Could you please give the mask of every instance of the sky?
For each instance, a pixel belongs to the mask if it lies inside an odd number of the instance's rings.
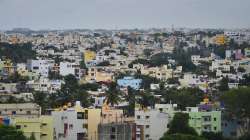
[[[122,29],[145,28],[168,28],[172,26],[177,27],[204,28],[250,28],[250,0],[0,0],[0,30],[6,30],[19,27],[22,28],[28,28],[36,30],[43,29],[104,29]]]

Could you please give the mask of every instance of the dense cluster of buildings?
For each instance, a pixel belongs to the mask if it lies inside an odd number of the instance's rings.
[[[125,96],[129,87],[137,91],[144,91],[145,80],[137,74],[155,78],[161,82],[156,83],[152,83],[147,87],[149,91],[157,91],[161,88],[173,88],[180,89],[189,87],[192,88],[198,88],[205,93],[210,94],[217,90],[221,80],[224,78],[228,79],[228,83],[226,83],[229,88],[238,88],[245,75],[250,74],[250,30],[234,30],[229,31],[182,29],[178,31],[164,29],[160,30],[154,29],[149,30],[121,30],[117,31],[99,30],[94,31],[86,30],[60,31],[41,31],[25,33],[19,32],[6,32],[0,33],[0,42],[9,44],[32,43],[32,49],[36,54],[36,58],[27,60],[26,62],[17,63],[9,58],[3,57],[0,58],[0,99],[3,104],[0,104],[0,124],[11,125],[23,131],[26,136],[30,137],[33,133],[37,140],[146,140],[158,140],[169,128],[169,124],[177,111],[189,114],[189,125],[195,129],[198,134],[205,132],[222,132],[225,137],[239,137],[241,134],[238,129],[237,121],[228,121],[223,119],[223,106],[218,102],[211,102],[206,98],[201,103],[191,107],[186,107],[186,110],[179,110],[177,104],[156,104],[150,107],[143,107],[136,105],[133,116],[128,116],[121,107],[130,105],[127,101],[123,101],[111,107],[107,103],[105,94],[109,83],[116,82],[119,88]],[[74,105],[68,104],[59,108],[52,108],[48,110],[46,115],[41,113],[41,107],[34,103],[23,103],[9,104],[8,101],[12,96],[25,102],[32,102],[34,98],[32,93],[36,91],[46,94],[53,94],[59,91],[65,83],[63,77],[69,75],[74,75],[80,84],[92,83],[96,83],[102,87],[95,91],[87,91],[95,102],[88,108],[83,108],[78,100]],[[160,54],[174,54],[176,50],[180,45],[184,51],[193,50],[200,50],[204,49],[206,53],[190,54],[190,61],[192,65],[202,69],[202,73],[195,71],[186,71],[185,66],[172,57],[167,58],[169,63],[158,66],[138,61],[139,60],[156,61],[149,58],[155,55]],[[9,77],[16,74],[26,79],[13,82],[8,81]],[[223,48],[222,54],[214,51],[219,47]],[[239,47],[228,47],[232,41]],[[169,83],[168,79],[177,80]],[[121,72],[123,76],[118,76]]]
[[[33,133],[37,140],[70,140],[74,139],[79,140],[87,139],[92,140],[118,140],[116,139],[123,140],[157,140],[168,130],[170,121],[174,118],[175,113],[179,112],[188,113],[189,117],[189,124],[200,134],[203,132],[220,132],[223,130],[221,124],[222,124],[221,111],[219,108],[218,104],[212,103],[206,100],[196,107],[187,107],[186,110],[177,110],[177,104],[155,104],[155,106],[151,108],[141,108],[138,104],[135,109],[135,113],[134,117],[129,117],[124,114],[123,110],[119,109],[111,108],[105,103],[102,108],[83,108],[78,100],[74,106],[69,105],[50,110],[50,113],[46,115],[41,115],[41,108],[39,105],[31,103],[17,104],[1,104],[0,111],[0,123],[6,125],[12,125],[24,132],[25,136],[30,137]]]

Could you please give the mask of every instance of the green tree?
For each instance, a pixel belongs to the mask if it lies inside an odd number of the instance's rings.
[[[240,120],[240,129],[239,129],[242,135],[250,133],[250,121],[249,123],[250,117],[250,101],[249,103],[250,95],[250,87],[241,87],[238,89],[232,89],[226,92],[221,96],[221,100],[225,105],[226,113],[227,111],[229,115],[228,117],[232,118],[236,118]]]
[[[18,63],[27,63],[25,62],[29,59],[35,59],[36,55],[36,53],[33,49],[32,51],[32,43],[13,44],[5,43],[0,43],[0,58],[2,58],[4,57],[12,60],[13,62]]]
[[[189,119],[189,115],[185,113],[176,113],[174,116],[173,120],[170,122],[170,126],[168,132],[167,130],[167,134],[179,134],[177,133],[184,134],[194,135],[196,136],[198,135],[194,128],[190,127],[188,123]]]
[[[183,134],[174,134],[172,135],[165,135],[159,140],[205,140],[207,139],[198,136]]]
[[[178,104],[178,108],[184,110],[185,108],[186,107],[191,106],[195,106],[199,103],[201,102],[204,97],[204,94],[200,89],[196,88],[188,88],[178,89],[180,90],[173,88],[169,89],[160,91],[160,93],[165,101],[164,103],[170,103],[170,102]]]
[[[142,79],[142,82],[141,87],[144,89],[150,89],[150,84],[154,83],[158,83],[161,81],[157,79],[157,78],[146,75],[136,74],[135,77],[136,78]]]
[[[110,66],[110,62],[108,61],[105,61],[98,63],[97,66]]]
[[[110,83],[108,91],[106,91],[106,99],[108,104],[111,104],[111,106],[115,106],[114,105],[119,103],[121,100],[120,94],[121,96],[121,94],[117,87],[116,83],[112,82],[113,83]]]
[[[149,107],[147,106],[153,107],[154,106],[156,101],[154,95],[148,91],[144,92],[141,92],[140,95],[139,101],[138,101],[141,106],[144,107]]]
[[[11,126],[0,125],[0,140],[27,140],[27,139],[24,135],[22,131],[18,130],[15,128]]]
[[[125,95],[125,99],[129,104],[126,109],[126,114],[129,116],[134,116],[134,111],[136,100],[135,96],[139,92],[130,87],[128,87],[128,93],[129,94]]]
[[[224,138],[221,132],[216,133],[214,132],[204,132],[202,133],[202,137],[203,137],[209,140],[226,140],[226,138]]]
[[[86,69],[87,68],[84,60],[83,60],[81,61],[80,62],[80,68],[82,69]],[[83,58],[84,58],[84,57],[83,56]]]
[[[153,50],[151,49],[144,49],[143,52],[146,57],[149,58]]]
[[[77,92],[78,93],[74,95],[74,101],[80,101],[83,107],[89,107],[91,103],[91,98],[90,100],[89,94],[86,90],[80,87]]]
[[[230,79],[226,78],[223,77],[219,84],[218,90],[219,89],[221,91],[225,91],[229,90],[228,84],[229,80]]]
[[[82,88],[86,90],[97,91],[98,89],[99,87],[100,89],[100,85],[97,83],[88,83],[80,85],[80,88]]]
[[[48,77],[50,80],[62,79],[63,77],[57,72],[56,72],[49,70]]]
[[[33,92],[33,97],[34,101],[33,99],[34,103],[35,103],[41,106],[42,112],[42,114],[44,114],[47,108],[48,109],[50,106],[50,104],[48,104],[48,99],[49,101],[48,97],[48,93],[38,91],[34,91],[36,92]]]

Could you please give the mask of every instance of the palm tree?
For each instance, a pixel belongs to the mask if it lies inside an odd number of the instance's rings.
[[[120,100],[121,102],[121,96],[120,98],[121,93],[120,92],[117,88],[117,87],[116,83],[112,82],[109,86],[109,90],[107,91],[106,92],[106,96],[107,104],[111,104],[111,106],[115,106],[114,105],[119,103]]]
[[[139,104],[143,107],[147,107],[150,106],[150,107],[154,106],[155,102],[155,97],[148,91],[144,92],[143,92],[139,95],[141,96],[139,100]]]

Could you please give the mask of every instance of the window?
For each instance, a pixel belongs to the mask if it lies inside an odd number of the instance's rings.
[[[151,126],[147,125],[146,124],[146,128],[149,128]]]
[[[88,128],[88,124],[83,124],[83,128],[89,129]]]
[[[12,111],[12,115],[16,115],[16,111]]]
[[[146,119],[149,119],[150,117],[151,116],[146,116]]]
[[[31,111],[27,111],[26,113],[27,115],[31,115]]]
[[[140,134],[136,134],[136,137],[139,138],[140,138]]]
[[[0,116],[2,114],[1,110],[0,112]]]
[[[35,66],[32,68],[35,70],[39,69],[39,67]]]
[[[115,135],[110,135],[110,139],[115,139],[116,138]]]
[[[214,118],[214,122],[215,121],[218,119]]]
[[[24,125],[24,127],[27,127],[27,125]]]
[[[20,113],[22,110],[23,109],[20,109]]]
[[[77,112],[77,119],[84,119],[84,113],[82,112]]]
[[[21,125],[16,125],[16,129],[21,129]]]
[[[111,130],[113,133],[116,132],[116,128],[114,127],[112,127]]]
[[[137,119],[140,119],[140,115],[137,115]]]
[[[170,127],[168,123],[167,126],[168,129]]]
[[[88,110],[85,110],[85,119],[88,119]]]
[[[163,108],[159,108],[159,111],[162,112],[163,110]]]
[[[217,127],[214,127],[214,130],[217,130]]]
[[[150,135],[148,134],[146,134],[146,138],[149,138]]]

